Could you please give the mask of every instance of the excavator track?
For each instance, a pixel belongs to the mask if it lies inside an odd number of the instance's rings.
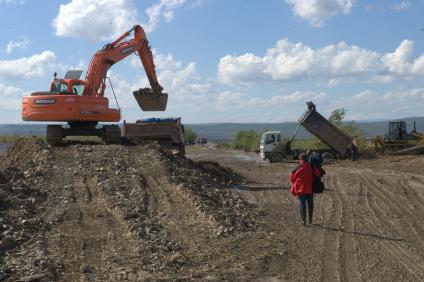
[[[106,125],[102,127],[104,131],[103,140],[104,140],[106,144],[121,144],[121,130],[119,126],[117,125]]]
[[[64,133],[63,129],[61,125],[47,125],[47,133],[46,135],[47,143],[51,145],[58,145],[62,143],[63,133]]]

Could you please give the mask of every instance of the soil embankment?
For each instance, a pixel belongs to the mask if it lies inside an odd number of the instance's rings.
[[[252,207],[238,195],[225,188],[228,184],[239,180],[238,176],[214,163],[195,163],[187,159],[167,153],[155,146],[84,145],[78,144],[61,147],[52,147],[35,138],[24,138],[12,146],[2,160],[2,200],[0,204],[1,232],[0,258],[2,279],[11,280],[23,278],[44,277],[43,279],[68,281],[101,279],[113,281],[170,278],[204,277],[216,272],[219,276],[232,275],[221,255],[235,237],[253,232],[257,225]]]
[[[35,138],[23,138],[11,147],[2,159],[0,170],[0,280],[13,281],[63,281],[188,280],[341,281],[424,281],[424,217],[424,175],[424,160],[423,156],[407,157],[393,157],[353,163],[348,161],[337,162],[326,167],[327,174],[324,178],[327,189],[324,194],[316,196],[314,224],[304,227],[299,223],[296,199],[289,194],[287,176],[294,164],[270,164],[259,159],[257,155],[219,149],[212,146],[199,146],[188,148],[188,158],[170,154],[155,146],[134,146],[75,144],[62,147],[52,147]]]

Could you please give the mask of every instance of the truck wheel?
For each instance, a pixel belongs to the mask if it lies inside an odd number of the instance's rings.
[[[47,143],[51,145],[60,145],[63,137],[63,129],[61,125],[47,125],[47,133],[46,135]]]
[[[324,152],[322,155],[323,161],[324,163],[328,163],[330,161],[335,159],[335,155],[334,157],[333,153],[329,152]]]
[[[273,163],[281,163],[283,160],[283,155],[280,153],[273,153],[270,159],[270,162]]]
[[[104,140],[106,144],[121,144],[121,131],[119,126],[115,125],[106,125],[104,126],[103,127],[104,131],[104,135],[103,140]]]

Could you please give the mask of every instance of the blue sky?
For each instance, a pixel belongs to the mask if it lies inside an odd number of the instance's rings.
[[[97,0],[49,1],[48,5],[39,5],[48,1],[22,0],[0,0],[0,93],[2,97],[0,123],[20,123],[21,97],[35,91],[47,90],[55,71],[62,77],[69,68],[86,70],[92,55],[106,43],[112,41],[135,24],[141,24],[145,29],[152,48],[160,82],[169,96],[167,112],[145,113],[138,110],[131,91],[149,85],[138,57],[133,55],[113,67],[109,73],[121,107],[123,120],[132,121],[140,117],[161,116],[181,116],[186,123],[243,122],[275,122],[296,120],[306,109],[305,101],[313,100],[317,105],[317,109],[325,115],[337,108],[347,108],[347,119],[354,120],[386,119],[413,116],[424,116],[424,0],[409,1],[393,0],[269,0],[265,1],[243,0]],[[116,106],[111,94],[107,91],[111,106]]]

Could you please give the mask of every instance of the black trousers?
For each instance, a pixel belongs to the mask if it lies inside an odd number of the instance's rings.
[[[303,222],[305,223],[306,221],[306,211],[308,208],[309,222],[312,223],[313,211],[314,204],[313,201],[313,194],[308,194],[310,195],[304,195],[298,196],[299,208],[300,215]]]

